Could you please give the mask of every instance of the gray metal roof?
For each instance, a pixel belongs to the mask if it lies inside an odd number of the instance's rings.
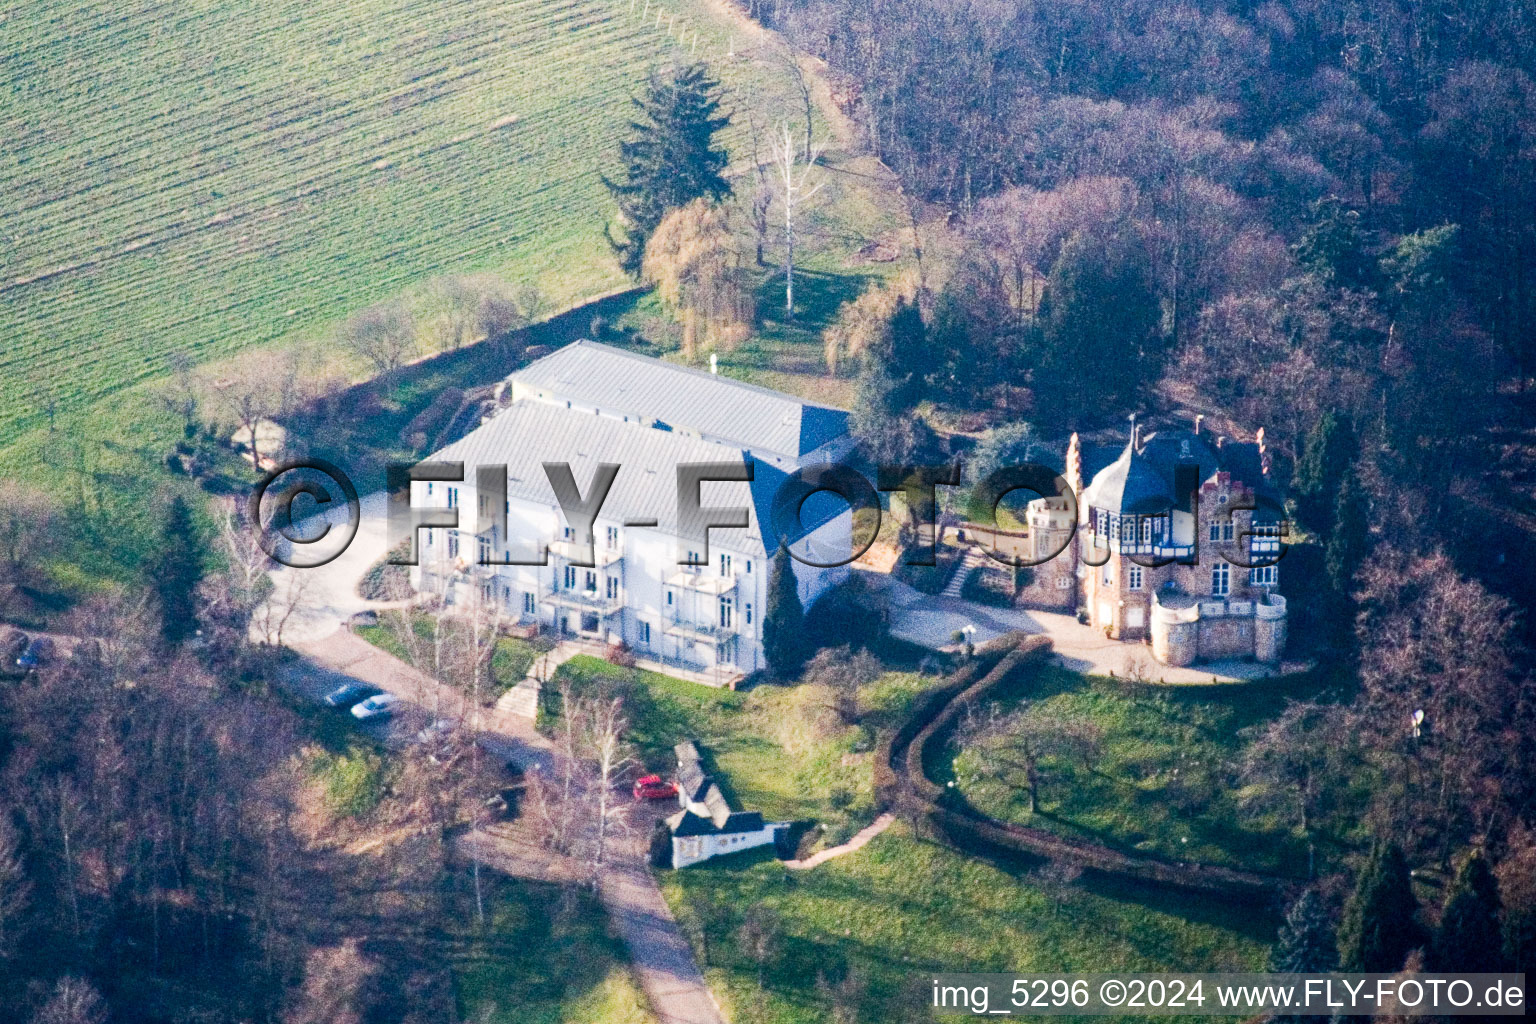
[[[658,530],[677,533],[677,466],[684,463],[745,462],[748,456],[731,447],[534,401],[516,402],[463,438],[433,454],[428,460],[465,463],[465,482],[473,484],[478,465],[507,465],[507,496],[557,507],[558,503],[542,465],[546,462],[567,462],[583,494],[589,488],[598,463],[614,463],[621,467],[599,514],[599,521],[656,520]],[[701,489],[703,506],[748,506],[751,510],[747,529],[710,529],[710,542],[744,554],[764,554],[759,524],[759,510],[769,508],[774,478],[758,463],[755,483],[706,482]],[[473,520],[460,523],[463,528],[474,529]]]
[[[700,370],[677,365],[584,339],[565,346],[511,375],[512,379],[545,392],[548,397],[574,401],[611,413],[629,413],[667,428],[692,431],[706,437],[730,441],[750,450],[799,457],[847,433],[849,416],[845,411]]]
[[[1276,504],[1280,501],[1280,494],[1261,470],[1257,446],[1250,443],[1228,442],[1219,448],[1208,442],[1208,435],[1197,435],[1187,430],[1153,432],[1143,437],[1140,449],[1129,442],[1116,459],[1094,473],[1081,498],[1086,506],[1121,513],[1150,513],[1157,507],[1172,504],[1175,494],[1175,471],[1179,465],[1196,465],[1202,482],[1219,472],[1227,472]],[[1256,511],[1255,519],[1263,521],[1275,518],[1274,508],[1267,506]],[[1085,452],[1085,470],[1091,472],[1088,456]]]

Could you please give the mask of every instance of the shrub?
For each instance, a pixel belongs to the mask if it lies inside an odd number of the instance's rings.
[[[606,658],[610,663],[623,668],[636,668],[637,659],[635,654],[626,642],[621,641],[617,643],[609,645],[606,652]]]
[[[358,584],[358,594],[366,600],[390,600],[408,592],[409,582],[409,566],[391,563],[390,557],[401,557],[407,552],[409,541],[392,550],[382,559],[371,566]]]
[[[649,842],[648,859],[653,868],[664,869],[672,867],[672,831],[664,820],[657,820]]]
[[[313,757],[311,772],[324,784],[326,804],[333,813],[343,816],[363,817],[372,812],[382,800],[387,790],[387,769],[383,759],[376,754],[355,747],[340,755],[322,751]]]
[[[894,576],[920,592],[931,595],[938,594],[944,589],[963,554],[960,548],[944,545],[937,545],[934,566],[908,565],[903,558],[894,571]]]
[[[1007,571],[988,566],[983,566],[971,572],[962,587],[961,595],[966,600],[994,606],[1006,606],[1012,604],[1012,581]]]

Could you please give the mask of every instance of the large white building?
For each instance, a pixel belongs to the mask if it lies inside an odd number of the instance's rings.
[[[840,461],[852,447],[845,411],[588,341],[576,341],[508,377],[509,402],[470,434],[423,460],[464,464],[463,482],[413,483],[413,506],[459,509],[458,529],[424,529],[414,583],[455,603],[474,588],[513,621],[608,643],[626,642],[639,656],[697,671],[748,673],[766,667],[761,641],[771,557],[780,545],[772,528],[772,501],[788,474],[803,466]],[[704,481],[699,490],[704,508],[741,507],[749,510],[746,528],[709,529],[707,560],[701,542],[679,538],[678,466],[698,463],[753,464],[754,482]],[[826,496],[808,502],[800,525],[786,538],[792,550],[823,564],[850,550],[851,517],[844,503]],[[583,497],[588,497],[599,463],[620,466],[593,527],[593,564],[585,566],[585,542],[566,521],[544,466],[566,462]],[[480,466],[506,466],[505,537],[497,528],[476,532],[490,497],[475,493]],[[794,563],[800,597],[806,607],[848,571]],[[547,565],[481,564],[498,561],[531,561],[547,545]]]

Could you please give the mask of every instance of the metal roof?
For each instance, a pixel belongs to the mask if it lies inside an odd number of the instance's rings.
[[[731,441],[746,449],[796,457],[804,455],[848,432],[848,412],[711,373],[677,365],[584,339],[565,346],[512,374],[510,379],[544,392],[547,399],[571,400],[610,413],[630,413],[667,429],[690,431],[709,438]]]
[[[1093,474],[1081,498],[1085,506],[1126,514],[1151,512],[1156,507],[1172,504],[1175,494],[1175,470],[1180,465],[1198,466],[1200,480],[1204,482],[1219,472],[1227,472],[1276,504],[1281,500],[1277,489],[1261,470],[1257,446],[1250,443],[1228,442],[1218,447],[1207,442],[1208,435],[1198,435],[1188,431],[1160,431],[1143,437],[1139,448],[1129,441],[1116,459]],[[1274,507],[1263,507],[1255,511],[1255,520],[1272,520],[1275,515]],[[1090,464],[1085,452],[1085,471]]]
[[[598,463],[613,463],[621,467],[601,508],[598,520],[623,523],[638,520],[655,520],[657,530],[677,534],[677,465],[688,463],[746,462],[749,457],[736,448],[533,401],[516,402],[463,438],[433,454],[428,461],[463,462],[466,483],[473,483],[478,465],[506,465],[508,496],[555,507],[559,505],[542,464],[546,462],[567,462],[583,494],[590,486]],[[764,554],[758,511],[770,508],[775,478],[758,462],[754,483],[708,481],[701,486],[701,502],[705,507],[746,506],[751,510],[747,529],[710,529],[710,542],[744,554]],[[466,521],[460,527],[473,529],[474,522]]]

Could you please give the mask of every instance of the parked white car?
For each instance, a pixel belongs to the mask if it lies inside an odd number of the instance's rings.
[[[386,718],[392,715],[396,706],[400,701],[400,697],[386,692],[377,694],[357,704],[351,708],[351,715],[360,721],[368,721]]]

